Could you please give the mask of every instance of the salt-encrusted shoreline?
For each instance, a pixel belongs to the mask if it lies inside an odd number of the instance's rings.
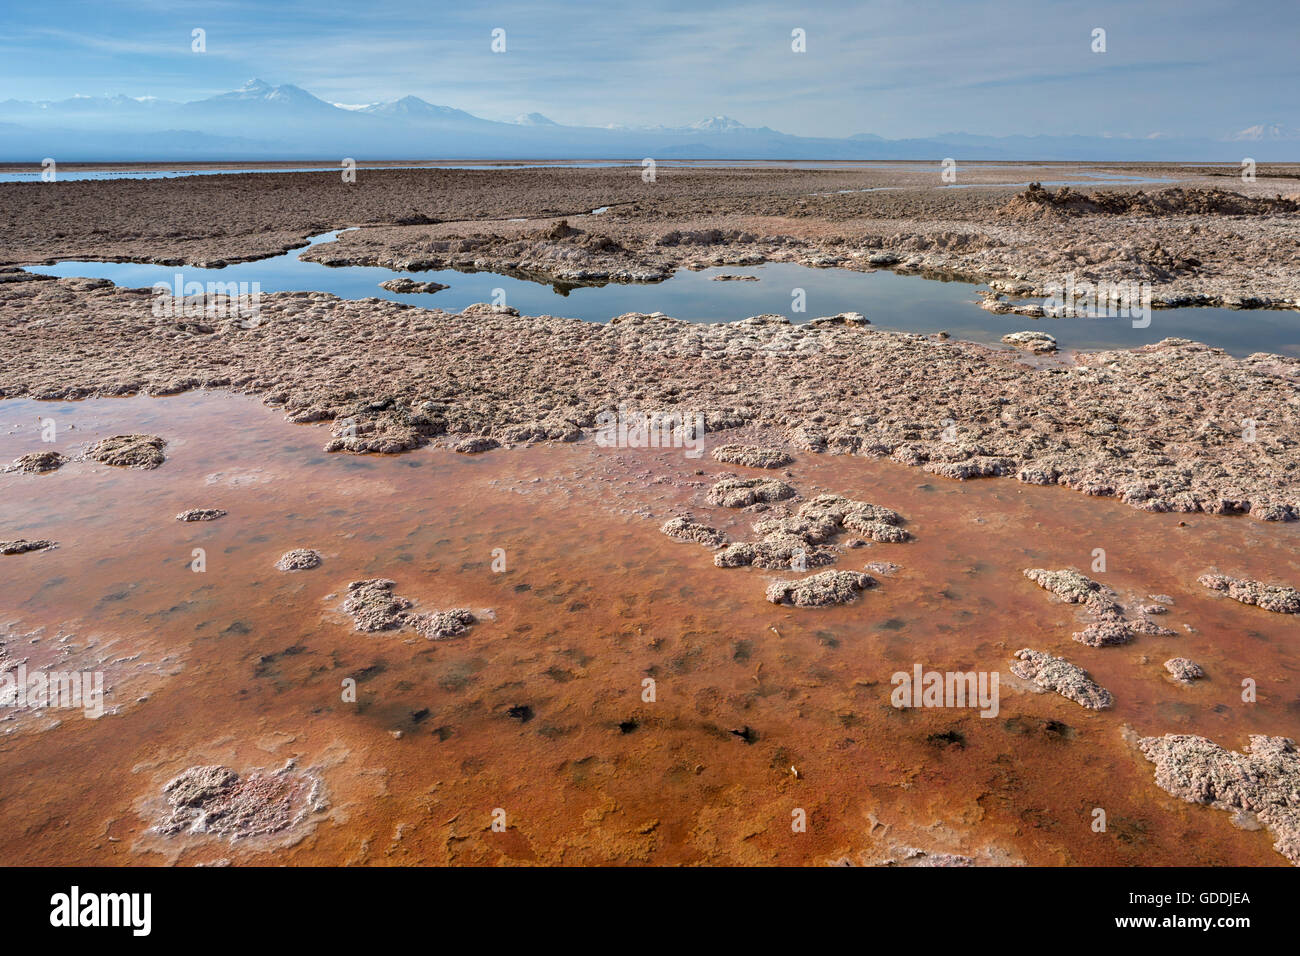
[[[149,290],[118,289],[101,282],[67,279],[0,285],[0,348],[10,359],[0,371],[0,398],[68,399],[141,393],[163,395],[208,387],[261,395],[295,422],[330,422],[329,450],[388,453],[480,436],[505,444],[578,439],[591,434],[599,414],[620,408],[703,416],[706,431],[717,432],[751,424],[777,428],[795,450],[888,457],[947,478],[1007,476],[1032,484],[1058,484],[1153,511],[1248,513],[1264,521],[1300,518],[1300,359],[1258,353],[1240,359],[1203,345],[1172,338],[1143,349],[1074,355],[1072,363],[1028,364],[1015,355],[969,343],[834,323],[793,324],[777,315],[702,326],[659,315],[629,314],[601,324],[476,305],[456,314],[376,300],[342,300],[322,292],[263,295],[258,323],[235,318],[155,318]]]

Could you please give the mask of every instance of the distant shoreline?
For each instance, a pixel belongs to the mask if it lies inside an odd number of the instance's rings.
[[[58,163],[63,170],[98,171],[277,170],[336,171],[341,167],[338,159],[313,160],[173,161],[71,161]],[[358,168],[496,168],[590,166],[639,166],[643,159],[629,157],[542,159],[521,157],[489,159],[392,159],[358,160]],[[935,159],[822,160],[802,159],[710,159],[666,159],[657,161],[659,166],[709,168],[742,166],[759,168],[784,167],[857,167],[930,166],[940,161]],[[1019,160],[961,160],[961,165],[971,167],[1011,167],[1029,164],[1048,167],[1137,168],[1224,167],[1239,168],[1239,160],[1209,161],[1156,161],[1134,160],[1088,161],[1024,159]],[[0,162],[0,172],[40,171],[40,162]],[[1260,167],[1291,166],[1300,161],[1299,157],[1295,162],[1259,162]]]

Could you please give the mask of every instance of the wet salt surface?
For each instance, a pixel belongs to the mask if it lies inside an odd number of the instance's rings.
[[[846,855],[885,858],[894,844],[1041,864],[1284,864],[1266,834],[1235,830],[1226,814],[1184,804],[1155,787],[1151,769],[1122,734],[1198,733],[1237,749],[1250,733],[1298,735],[1300,660],[1295,620],[1221,599],[1194,582],[1207,569],[1276,581],[1300,581],[1300,528],[1203,515],[1153,515],[1075,493],[999,480],[953,483],[889,462],[801,455],[786,478],[806,497],[833,491],[899,510],[916,541],[845,551],[835,568],[889,560],[903,567],[849,606],[819,610],[772,607],[762,597],[772,573],[713,567],[708,549],[667,539],[658,524],[684,509],[742,539],[753,516],[704,505],[704,492],[726,468],[674,450],[604,450],[589,444],[511,449],[468,458],[433,448],[387,458],[323,454],[324,428],[291,425],[256,400],[216,392],[66,403],[0,402],[0,462],[41,447],[40,418],[53,418],[65,454],[112,433],[145,432],[168,439],[166,464],[148,473],[75,460],[53,474],[0,476],[0,532],[57,539],[57,550],[0,559],[0,618],[24,631],[62,629],[184,664],[139,701],[95,721],[66,713],[55,728],[0,737],[0,851],[10,863],[208,862],[363,863],[625,862],[820,863]],[[307,827],[260,842],[153,833],[162,785],[187,767],[219,763],[243,775],[293,761],[320,777],[330,808]],[[1089,567],[1100,546],[1110,571],[1093,575],[1122,594],[1169,594],[1171,638],[1143,637],[1124,647],[1088,648],[1071,641],[1078,609],[1053,602],[1020,572],[1027,567]],[[465,606],[495,611],[461,638],[433,643],[406,632],[359,634],[339,609],[348,581],[386,576],[423,611]],[[999,671],[1002,697],[996,719],[957,709],[895,710],[889,704],[892,673],[925,669]],[[1053,694],[1032,694],[1008,672],[1011,655],[1024,645],[1070,658],[1116,696],[1114,709],[1093,714]],[[1173,685],[1161,664],[1172,655],[1199,661],[1209,676],[1190,689]],[[286,576],[273,563],[293,546],[319,550],[321,567]],[[227,509],[221,521],[185,524],[173,516],[192,506]],[[1259,682],[1258,703],[1240,701],[1243,677]],[[792,809],[808,811],[808,833],[791,833]],[[1107,809],[1108,833],[1091,832],[1093,808]],[[357,680],[357,704],[341,701],[343,679]],[[206,572],[190,571],[194,547],[206,550]],[[641,701],[644,677],[657,680],[656,702]],[[506,833],[489,828],[496,807],[507,810]],[[505,549],[506,572],[492,571],[495,548]]]
[[[79,276],[107,279],[122,287],[151,287],[158,283],[197,283],[258,282],[262,292],[323,291],[349,300],[376,297],[422,307],[458,311],[474,303],[498,301],[503,290],[506,303],[526,315],[557,315],[601,322],[627,312],[661,312],[691,322],[732,321],[764,313],[787,315],[793,322],[850,311],[863,312],[875,327],[925,334],[945,330],[958,339],[996,345],[1009,332],[1038,328],[1055,336],[1061,349],[1134,348],[1175,336],[1203,342],[1241,356],[1261,351],[1300,356],[1300,314],[1290,310],[1240,310],[1197,308],[1153,310],[1147,328],[1134,328],[1131,318],[1032,319],[1014,315],[995,315],[978,307],[980,285],[880,271],[866,273],[777,262],[754,267],[725,266],[698,271],[680,270],[663,282],[642,284],[609,283],[602,286],[549,285],[489,272],[464,273],[452,269],[403,274],[379,267],[354,266],[330,267],[299,259],[300,249],[283,255],[217,269],[160,266],[155,264],[73,261],[30,267],[29,271],[62,277]],[[438,293],[401,294],[380,288],[380,283],[400,276],[449,286]],[[805,312],[791,312],[795,289],[805,290]],[[713,281],[720,274],[756,276],[758,281]],[[311,237],[310,245],[333,241],[338,231]]]

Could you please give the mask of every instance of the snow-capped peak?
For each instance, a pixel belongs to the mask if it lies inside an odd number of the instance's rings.
[[[1285,127],[1280,124],[1257,124],[1237,132],[1229,138],[1234,141],[1271,141],[1300,139],[1300,130]]]
[[[746,128],[742,123],[730,117],[723,115],[716,115],[693,124],[689,128],[705,131],[715,132],[736,130]]]
[[[513,122],[518,125],[533,126],[558,126],[555,122],[539,112],[522,113],[515,118]]]

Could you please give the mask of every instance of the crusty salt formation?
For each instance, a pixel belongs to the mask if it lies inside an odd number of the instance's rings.
[[[31,540],[21,538],[13,540],[0,541],[0,555],[16,555],[34,551],[48,550],[57,546],[55,542],[44,539]]]
[[[1039,331],[1023,331],[1004,335],[1001,340],[1002,342],[1035,354],[1047,354],[1057,351],[1057,342],[1055,338],[1047,333]]]
[[[661,532],[677,541],[697,543],[710,548],[718,548],[727,543],[726,535],[713,527],[698,522],[688,515],[671,518],[661,526]]]
[[[714,555],[714,563],[717,567],[730,568],[750,566],[767,570],[804,570],[833,563],[836,558],[835,552],[829,549],[811,545],[802,537],[772,531],[757,542],[733,542]]]
[[[120,370],[123,329],[150,320],[148,300],[121,288],[85,288],[75,279],[0,284],[1,346],[32,360],[0,369],[0,390],[7,396],[50,399],[232,387],[272,398],[292,421],[331,421],[331,451],[394,453],[435,441],[453,444],[471,436],[501,442],[521,433],[568,441],[594,424],[596,415],[634,392],[659,411],[703,414],[708,433],[751,425],[781,429],[791,449],[888,458],[953,478],[1002,475],[1037,484],[1059,484],[1089,495],[1112,496],[1149,511],[1244,513],[1269,522],[1300,518],[1300,491],[1293,481],[1300,451],[1286,440],[1300,429],[1300,410],[1275,398],[1300,383],[1300,358],[1260,353],[1240,359],[1204,345],[1174,338],[1137,349],[1077,354],[1070,364],[1041,368],[959,342],[839,325],[796,326],[766,319],[706,325],[641,314],[606,324],[488,312],[452,314],[372,301],[341,300],[323,293],[263,295],[258,326],[172,338],[133,337],[131,376]],[[1253,443],[1239,440],[1242,407],[1270,407],[1272,418]],[[941,424],[918,421],[917,409],[941,406],[960,427],[959,444],[943,440]],[[311,354],[349,355],[349,371],[309,361]],[[55,338],[41,330],[52,309],[64,315]],[[474,381],[462,377],[467,354],[475,364]],[[338,255],[324,243],[307,252]],[[420,354],[418,369],[405,357]]]
[[[430,614],[408,615],[407,621],[417,633],[431,640],[440,640],[462,635],[476,622],[475,616],[468,609],[454,609]]]
[[[1196,680],[1205,677],[1205,672],[1198,664],[1186,658],[1176,657],[1168,660],[1164,663],[1164,667],[1174,679],[1182,683],[1190,684]]]
[[[1053,571],[1045,569],[1026,569],[1023,574],[1042,587],[1068,603],[1085,604],[1109,594],[1109,590],[1074,569],[1064,569]]]
[[[813,522],[820,533],[829,526],[831,534],[837,531],[849,531],[882,543],[901,543],[911,539],[911,534],[900,526],[904,524],[904,517],[893,510],[877,505],[836,495],[823,494],[802,506],[799,511],[800,518]]]
[[[954,460],[950,460],[935,456],[922,464],[923,470],[941,477],[961,481],[978,478],[996,477],[1013,474],[1015,470],[1015,463],[1008,458],[984,455],[976,455]]]
[[[753,478],[726,478],[717,482],[709,492],[708,499],[712,504],[730,508],[743,508],[759,503],[769,503],[793,497],[795,493],[794,489],[786,483],[775,479]]]
[[[1206,574],[1197,579],[1204,586],[1213,590],[1225,592],[1231,598],[1241,603],[1256,606],[1275,613],[1293,614],[1300,613],[1300,590],[1287,586],[1269,585],[1262,582],[1246,579],[1237,579],[1218,574]]]
[[[1172,636],[1173,632],[1142,617],[1130,617],[1111,589],[1096,582],[1074,569],[1051,570],[1037,568],[1024,570],[1024,574],[1043,588],[1067,603],[1083,605],[1085,612],[1094,619],[1084,630],[1073,634],[1073,639],[1088,646],[1097,647],[1129,643],[1137,635]]]
[[[276,563],[277,570],[288,572],[314,569],[322,564],[322,556],[317,552],[310,549],[294,549],[284,554]]]
[[[184,522],[202,522],[218,520],[220,518],[226,516],[227,512],[221,509],[190,509],[176,515],[176,520]]]
[[[290,763],[276,772],[254,771],[243,778],[229,768],[218,766],[196,766],[183,771],[162,788],[171,812],[153,829],[170,837],[185,832],[211,834],[235,840],[278,833],[299,825],[311,814],[327,809],[320,781],[315,775],[298,770]]]
[[[426,294],[433,293],[447,289],[449,286],[433,281],[419,281],[403,277],[402,278],[390,279],[379,283],[379,287],[392,292],[402,294]]]
[[[409,627],[430,640],[443,640],[464,634],[478,620],[470,610],[461,608],[427,613],[412,612],[413,602],[392,593],[396,582],[386,579],[370,579],[349,583],[347,596],[341,608],[354,618],[356,630],[370,633],[396,630]]]
[[[157,436],[134,434],[108,437],[94,444],[85,453],[87,457],[109,465],[149,470],[159,467],[166,460],[163,451],[167,441]]]
[[[44,473],[56,470],[69,461],[70,459],[60,453],[50,450],[41,452],[31,453],[19,457],[10,465],[1,470],[8,472]]]
[[[785,466],[793,461],[790,455],[781,449],[737,444],[726,444],[714,448],[711,453],[713,458],[719,462],[750,467],[771,469]]]
[[[357,631],[373,632],[397,629],[405,623],[405,611],[413,606],[410,601],[393,595],[394,581],[386,579],[371,579],[351,582],[348,586],[348,594],[342,606],[344,611],[353,617]]]
[[[457,442],[452,447],[455,452],[463,454],[479,454],[500,447],[500,442],[493,438],[481,436],[471,436]]]
[[[848,529],[878,542],[900,543],[911,539],[911,534],[901,527],[903,516],[887,508],[837,495],[823,494],[801,506],[797,514],[791,514],[782,504],[752,526],[760,537],[756,540],[732,543],[714,555],[715,566],[729,568],[750,566],[768,570],[788,569],[802,571],[834,563],[840,549],[826,545],[832,538]]]
[[[800,516],[814,520],[825,518],[852,530],[857,522],[880,522],[892,525],[901,525],[903,521],[902,516],[892,510],[869,503],[855,500],[839,495],[823,494],[801,506],[799,512]]]
[[[828,541],[840,531],[838,522],[826,517],[808,517],[780,512],[770,514],[751,525],[755,532],[762,536],[775,535],[795,536],[810,544],[820,544]]]
[[[1113,697],[1108,691],[1090,679],[1086,671],[1066,660],[1046,653],[1025,648],[1016,652],[1015,659],[1010,668],[1013,674],[1031,682],[1045,690],[1054,692],[1089,709],[1104,709],[1113,705]]]
[[[777,581],[767,588],[766,597],[769,602],[776,604],[788,604],[799,607],[820,607],[847,603],[855,599],[858,593],[875,585],[876,580],[864,573],[841,570],[828,570],[797,581]]]
[[[1251,814],[1267,827],[1276,840],[1274,848],[1294,864],[1300,865],[1300,757],[1293,739],[1276,736],[1252,735],[1248,746],[1240,753],[1228,750],[1201,736],[1168,734],[1164,736],[1142,738],[1137,742],[1143,755],[1156,766],[1155,781],[1163,790],[1186,801],[1240,814]]]

